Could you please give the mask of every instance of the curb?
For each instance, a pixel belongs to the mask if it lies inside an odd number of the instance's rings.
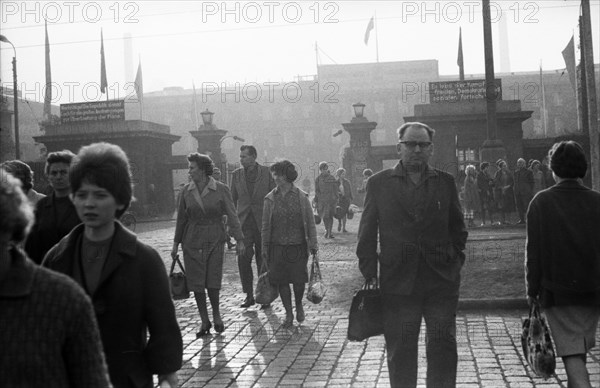
[[[497,299],[460,299],[458,303],[458,311],[488,310],[528,310],[527,300],[524,298],[516,298],[512,299],[508,298],[499,298]]]

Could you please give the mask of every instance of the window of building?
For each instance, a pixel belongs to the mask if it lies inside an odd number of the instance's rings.
[[[461,171],[464,171],[466,166],[470,164],[474,164],[475,165],[479,163],[478,158],[478,154],[479,154],[478,150],[473,149],[469,148],[457,148],[456,152],[458,164]]]

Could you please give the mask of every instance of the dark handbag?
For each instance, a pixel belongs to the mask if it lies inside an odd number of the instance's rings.
[[[340,220],[343,218],[344,214],[344,212],[341,206],[336,206],[335,209],[334,214],[334,218],[338,220]]]
[[[278,285],[271,283],[269,276],[269,271],[266,258],[263,258],[262,263],[262,267],[263,273],[259,277],[257,283],[255,294],[255,300],[258,304],[267,305],[271,303],[278,297],[279,293]]]
[[[347,212],[347,216],[346,214],[348,220],[352,220],[354,215],[354,212],[351,207],[349,207]]]
[[[326,293],[326,287],[322,279],[321,273],[320,269],[317,255],[313,253],[313,258],[309,278],[309,282],[307,294],[306,296],[309,301],[315,304],[319,304],[323,300]]]
[[[533,372],[538,376],[547,379],[555,374],[556,361],[555,354],[549,330],[545,318],[539,311],[539,303],[535,300],[531,306],[528,318],[523,322],[523,328],[521,338],[522,347],[524,356]]]
[[[189,298],[189,292],[184,268],[179,258],[179,255],[175,255],[177,256],[172,260],[172,264],[169,276],[171,293],[174,300],[185,299]],[[181,272],[174,273],[175,263],[178,263]]]
[[[383,322],[383,315],[382,298],[378,282],[374,285],[369,285],[366,281],[361,290],[358,291],[353,298],[350,310],[347,336],[349,341],[361,341],[373,336],[381,335],[384,331]]]

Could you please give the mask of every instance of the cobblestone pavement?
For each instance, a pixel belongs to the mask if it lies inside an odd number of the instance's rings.
[[[319,239],[321,268],[329,288],[327,296],[321,304],[315,305],[305,300],[306,320],[300,325],[296,323],[291,329],[281,328],[285,313],[279,300],[274,302],[271,309],[261,311],[256,305],[244,310],[239,306],[243,300],[234,251],[226,251],[223,286],[221,293],[221,309],[226,331],[196,340],[195,334],[201,324],[193,298],[175,302],[178,318],[184,341],[184,364],[179,373],[181,387],[389,387],[389,382],[383,336],[375,337],[363,342],[349,342],[346,338],[349,305],[354,291],[361,287],[361,278],[354,255],[357,221],[349,222],[349,234],[337,234],[334,240]],[[527,315],[527,311],[461,311],[457,317],[458,362],[458,387],[566,387],[566,376],[562,362],[558,360],[556,377],[546,380],[533,376],[522,357],[520,338],[522,320]],[[168,265],[175,223],[166,221],[149,225],[137,225],[140,239],[155,247]],[[600,387],[600,345],[587,355],[593,387]],[[426,364],[424,343],[420,340],[419,385],[424,387]],[[495,233],[510,238],[518,232],[489,229],[489,233]],[[486,231],[482,229],[470,235],[486,238]],[[600,344],[600,330],[595,341]],[[322,225],[317,230],[322,234]]]

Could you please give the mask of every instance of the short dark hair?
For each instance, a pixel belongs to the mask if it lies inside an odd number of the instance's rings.
[[[7,235],[10,241],[18,243],[22,242],[26,237],[34,221],[34,215],[32,206],[23,192],[21,188],[21,181],[5,170],[0,167],[0,235]]]
[[[209,156],[205,154],[201,154],[196,152],[197,153],[192,153],[188,155],[187,160],[191,162],[195,162],[200,170],[204,171],[206,176],[212,176],[214,171],[214,164],[212,160]]]
[[[319,163],[319,170],[322,171],[328,169],[328,163],[324,161],[323,161]]]
[[[407,129],[413,127],[418,128],[422,128],[426,130],[429,137],[430,141],[433,141],[433,138],[435,134],[435,130],[430,127],[426,124],[419,122],[408,122],[399,127],[397,131],[398,137],[399,139],[403,138],[404,135]]]
[[[75,154],[69,150],[60,151],[49,153],[47,157],[45,167],[45,172],[47,176],[51,165],[55,163],[64,163],[70,166],[72,160],[75,156]]]
[[[362,176],[366,176],[369,177],[373,175],[373,171],[371,169],[367,168],[368,169],[364,169],[362,174],[364,175]]]
[[[240,147],[240,151],[243,151],[248,150],[249,155],[255,157],[257,157],[257,149],[252,145],[243,145]]]
[[[84,181],[96,185],[105,189],[114,197],[117,203],[124,206],[122,210],[117,210],[116,217],[118,218],[126,211],[130,204],[133,196],[133,190],[130,165],[127,155],[119,146],[105,142],[101,142],[82,147],[72,161],[71,167],[69,171],[69,177],[73,194],[80,188]]]
[[[550,165],[551,170],[559,177],[565,179],[570,179],[583,178],[586,174],[588,165],[584,151],[581,145],[574,141],[560,141],[562,142],[555,143],[549,151]]]
[[[292,183],[296,180],[298,176],[298,172],[297,172],[295,167],[290,161],[286,160],[282,160],[275,163],[270,166],[270,171],[279,176],[284,176],[287,182]]]
[[[489,168],[489,163],[487,162],[483,162],[482,164],[481,162],[480,169],[482,171],[484,171],[488,166]]]
[[[22,189],[26,194],[33,186],[33,172],[29,165],[19,160],[10,160],[2,163],[0,167],[3,167],[5,171],[11,174],[16,178],[20,180],[22,185]]]

